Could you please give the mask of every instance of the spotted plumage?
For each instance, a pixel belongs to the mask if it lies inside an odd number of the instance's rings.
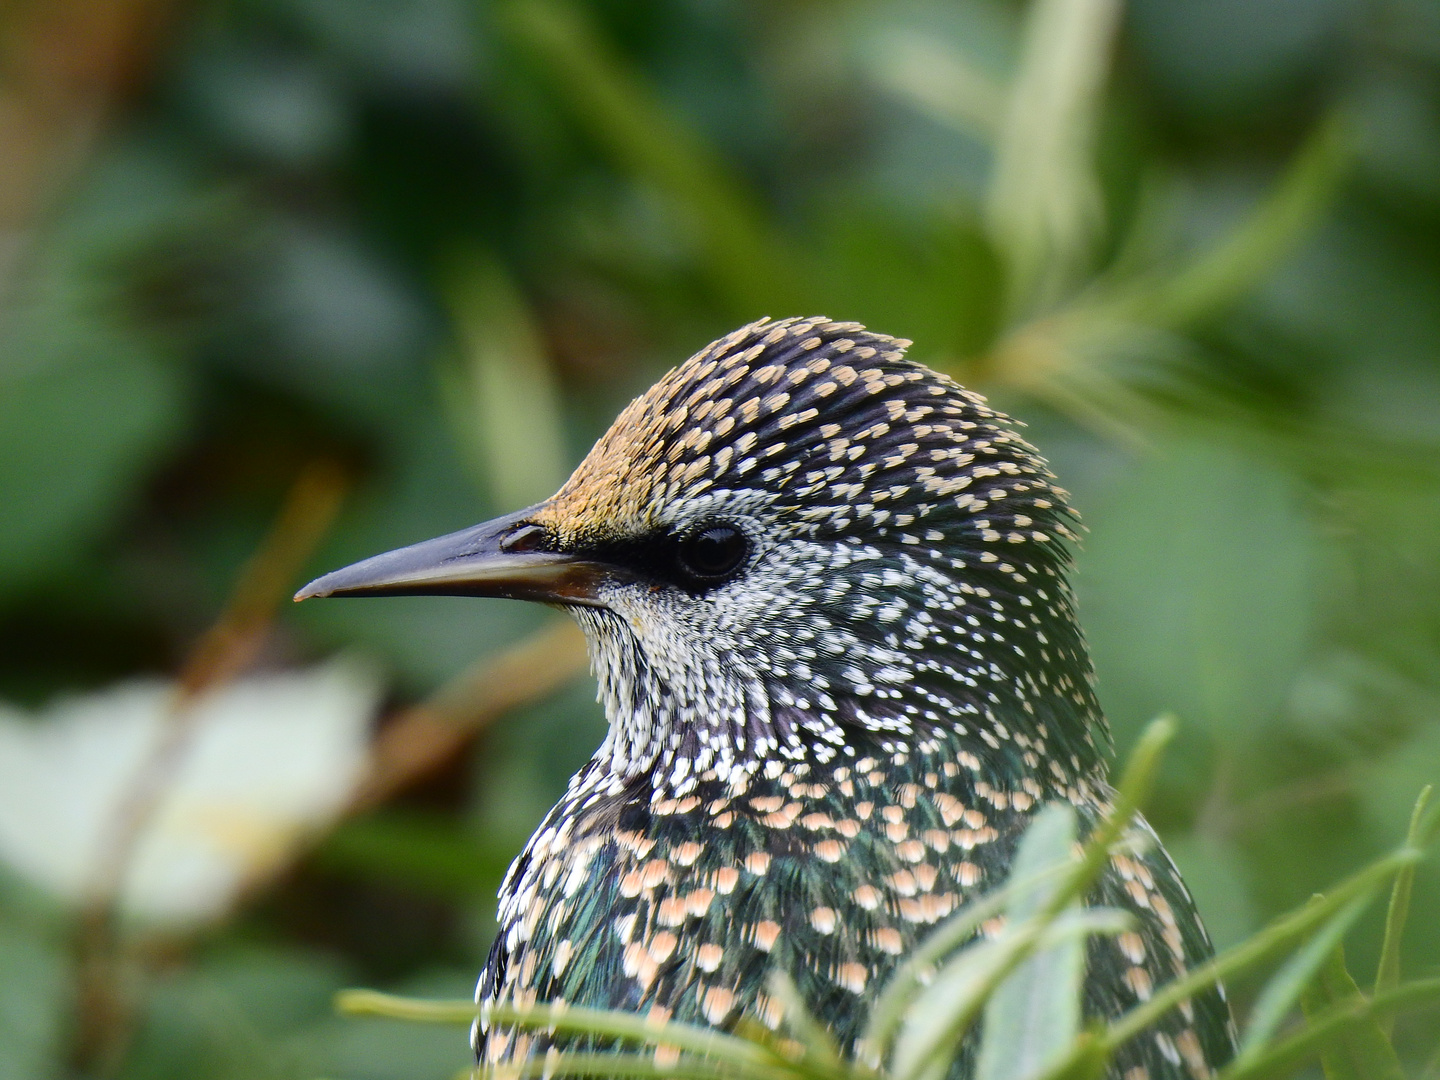
[[[554,498],[487,529],[446,539],[445,569],[423,580],[380,561],[359,578],[317,582],[314,592],[447,590],[548,598],[570,604],[587,636],[609,733],[511,868],[501,891],[500,930],[479,986],[475,1044],[481,1063],[501,1069],[576,1042],[490,1023],[492,1003],[570,1002],[728,1028],[743,1014],[775,1028],[780,1009],[765,993],[770,971],[785,970],[842,1047],[852,1047],[879,986],[905,953],[943,918],[1004,879],[1021,833],[1045,801],[1066,800],[1088,828],[1107,810],[1106,731],[1067,582],[1073,514],[1041,458],[984,399],[903,356],[910,343],[819,318],[750,324],[699,352],[629,406]],[[1165,852],[1151,842],[1114,859],[1090,899],[1135,913],[1134,931],[1091,941],[1085,1007],[1091,1017],[1114,1017],[1211,952],[1192,902]],[[1233,1035],[1222,995],[1205,992],[1120,1050],[1111,1073],[1124,1080],[1203,1079],[1232,1055]],[[487,548],[532,562],[547,584],[478,586],[454,567]],[[951,1075],[969,1076],[975,1047],[967,1042]]]

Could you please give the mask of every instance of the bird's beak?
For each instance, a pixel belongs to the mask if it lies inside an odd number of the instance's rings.
[[[543,530],[529,522],[537,506],[460,531],[372,557],[317,578],[295,594],[295,601],[316,597],[345,596],[449,595],[524,599],[566,605],[599,606],[598,593],[601,584],[620,576],[615,568],[568,554],[543,549]]]

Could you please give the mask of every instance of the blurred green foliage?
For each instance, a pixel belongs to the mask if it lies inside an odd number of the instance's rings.
[[[0,698],[29,707],[138,673],[172,673],[218,609],[298,472],[318,459],[340,463],[354,479],[344,513],[313,566],[317,571],[502,513],[546,493],[634,392],[710,339],[760,315],[825,314],[914,339],[913,356],[956,375],[1026,422],[1088,521],[1076,585],[1119,749],[1162,709],[1184,721],[1150,811],[1223,946],[1390,846],[1422,784],[1440,779],[1440,10],[1426,0],[1081,0],[803,3],[798,0],[197,0],[193,4],[18,0],[0,9]],[[356,981],[423,994],[464,995],[484,958],[500,871],[602,733],[584,684],[511,715],[441,774],[338,830],[230,920],[195,937],[138,939],[130,1039],[108,1070],[121,1077],[445,1077],[467,1061],[453,1035],[359,1026],[329,1015],[330,992]],[[540,626],[544,613],[495,601],[402,599],[309,605],[286,614],[261,661],[272,668],[357,649],[388,671],[395,701],[420,700],[474,660]],[[0,1080],[61,1074],[76,1027],[68,916],[53,901],[5,875],[0,896]],[[1409,975],[1440,965],[1440,919],[1415,917],[1403,953]],[[1382,922],[1371,912],[1350,945],[1354,971],[1376,962]],[[1415,884],[1417,914],[1440,907],[1440,872],[1423,865]]]

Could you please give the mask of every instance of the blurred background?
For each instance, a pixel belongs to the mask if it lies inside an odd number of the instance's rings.
[[[519,604],[450,598],[284,603],[306,578],[360,557],[470,524],[548,495],[630,396],[711,339],[761,315],[824,314],[915,340],[912,356],[957,376],[1027,423],[1088,522],[1076,583],[1119,752],[1162,710],[1184,724],[1151,812],[1222,947],[1399,840],[1418,788],[1440,778],[1440,8],[1427,0],[847,0],[7,0],[0,4],[0,1077],[444,1078],[468,1065],[461,1032],[333,1017],[330,995],[344,985],[466,997],[487,951],[501,872],[603,732],[578,637],[565,619]],[[1440,873],[1422,868],[1405,974],[1440,967]],[[1351,960],[1373,963],[1377,925],[1364,924]]]

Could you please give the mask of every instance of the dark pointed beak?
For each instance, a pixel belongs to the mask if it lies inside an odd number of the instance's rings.
[[[569,605],[599,606],[598,587],[621,576],[614,567],[548,549],[546,530],[528,520],[538,506],[447,535],[381,554],[317,578],[294,595],[296,602],[313,597],[352,596],[448,595],[513,598]]]

